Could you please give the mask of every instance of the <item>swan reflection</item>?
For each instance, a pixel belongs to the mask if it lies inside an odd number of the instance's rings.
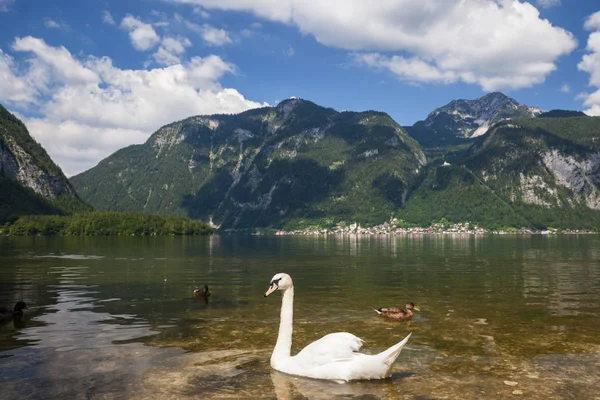
[[[292,376],[276,371],[272,371],[270,376],[274,387],[274,391],[278,400],[291,400],[297,398],[305,398],[311,400],[327,400],[335,398],[345,398],[362,397],[373,399],[391,400],[400,398],[399,394],[392,379],[365,381],[356,381],[343,383]]]

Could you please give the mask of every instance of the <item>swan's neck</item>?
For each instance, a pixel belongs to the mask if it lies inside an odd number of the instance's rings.
[[[293,305],[294,289],[293,286],[282,293],[282,302],[279,331],[277,341],[271,357],[271,364],[272,366],[279,361],[289,358],[291,354],[291,350],[293,326]]]

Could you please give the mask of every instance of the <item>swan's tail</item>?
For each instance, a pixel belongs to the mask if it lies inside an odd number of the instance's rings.
[[[399,355],[411,336],[412,332],[411,332],[400,342],[396,344],[384,351],[378,354],[377,357],[380,357],[387,366],[388,364],[390,371],[393,364]]]

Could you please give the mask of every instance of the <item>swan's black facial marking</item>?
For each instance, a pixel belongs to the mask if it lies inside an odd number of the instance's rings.
[[[269,288],[265,294],[264,293],[264,297],[266,297],[270,294],[278,289],[279,289],[279,283],[281,279],[281,278],[277,279],[273,279],[270,283]]]
[[[279,283],[282,278],[277,278],[279,279],[275,279],[270,282],[270,283],[271,288],[274,284],[277,286],[279,286]]]

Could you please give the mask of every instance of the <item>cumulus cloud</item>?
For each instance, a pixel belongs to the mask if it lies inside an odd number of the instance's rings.
[[[472,0],[468,1],[410,0],[379,0],[376,8],[368,0],[332,0],[317,3],[300,0],[169,0],[173,2],[193,4],[209,10],[213,9],[248,12],[265,19],[296,26],[303,34],[309,34],[322,44],[357,52],[365,52],[367,57],[379,57],[375,68],[385,68],[402,79],[431,82],[451,82],[462,81],[479,85],[486,90],[528,87],[544,81],[547,75],[556,69],[555,61],[561,56],[569,53],[578,45],[572,34],[540,17],[539,12],[531,3],[514,0]]]
[[[116,23],[110,12],[107,10],[105,10],[102,16],[102,18],[103,22],[109,25],[116,25]]]
[[[567,84],[563,84],[560,89],[561,92],[566,93],[570,93],[571,91],[571,89],[569,85]]]
[[[33,136],[45,147],[51,156],[69,176],[89,168],[116,150],[132,143],[140,143],[162,125],[194,115],[220,113],[234,113],[266,105],[248,100],[236,90],[221,87],[219,80],[224,74],[236,72],[235,66],[214,55],[192,58],[188,61],[162,68],[133,70],[116,67],[110,58],[89,56],[80,60],[63,47],[52,47],[39,38],[25,37],[16,39],[12,47],[13,51],[26,54],[27,59],[19,66],[12,57],[0,50],[0,76],[8,78],[0,80],[0,101],[8,102],[23,110],[23,114],[38,113],[33,117],[26,118],[25,122]],[[165,38],[160,46],[175,53],[187,45],[183,38]]]
[[[588,38],[586,49],[588,53],[584,55],[578,65],[578,69],[590,74],[589,85],[598,89],[590,94],[584,94],[580,95],[588,109],[584,110],[587,115],[600,116],[600,12],[596,12],[588,17],[584,25],[585,29],[592,30]]]
[[[184,37],[166,37],[162,39],[161,45],[157,51],[153,56],[154,60],[161,65],[168,66],[181,63],[180,62],[179,54],[180,55],[186,52],[185,48],[191,46],[191,41]]]
[[[599,11],[589,15],[584,24],[584,28],[588,30],[600,30],[600,11]]]
[[[160,42],[160,38],[152,26],[152,25],[145,23],[129,14],[121,21],[121,27],[125,29],[129,32],[130,39],[132,44],[137,50],[144,51],[152,48]]]

